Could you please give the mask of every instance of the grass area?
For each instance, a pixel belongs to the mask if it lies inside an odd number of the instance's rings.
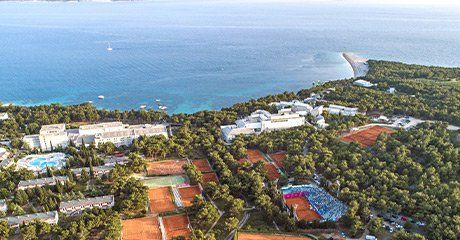
[[[165,186],[171,186],[178,185],[182,184],[187,183],[187,179],[182,175],[176,175],[172,176],[154,177],[153,177],[143,180],[145,186],[150,187],[148,188],[153,188]]]
[[[431,84],[435,82],[435,83],[439,85],[450,86],[460,87],[460,81],[457,79],[450,79],[443,81],[431,79],[415,79],[415,81],[423,82],[425,83],[429,83]]]

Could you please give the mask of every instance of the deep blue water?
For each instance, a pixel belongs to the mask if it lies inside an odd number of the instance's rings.
[[[181,2],[160,1],[156,2],[75,3],[27,2],[0,2],[0,102],[30,105],[58,102],[65,104],[79,103],[91,100],[97,107],[126,109],[137,108],[142,104],[155,108],[155,99],[161,99],[169,108],[169,112],[192,112],[205,109],[218,109],[242,101],[274,93],[311,87],[313,81],[347,78],[352,76],[352,71],[341,56],[342,51],[351,51],[368,58],[395,60],[423,64],[450,66],[460,66],[460,9],[456,7],[402,7],[346,4],[338,2],[333,3],[246,3],[185,1]],[[107,42],[111,43],[113,51],[106,51]],[[105,100],[97,100],[97,95],[105,95]]]

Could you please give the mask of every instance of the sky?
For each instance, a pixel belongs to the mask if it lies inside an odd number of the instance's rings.
[[[365,3],[388,4],[403,4],[407,5],[411,4],[418,5],[422,4],[439,5],[439,4],[446,5],[460,5],[460,1],[456,0],[332,0],[335,1],[349,2],[360,3],[362,2]]]
[[[453,5],[460,6],[460,0],[253,0],[251,1],[258,2],[337,2],[352,3],[375,4],[384,4],[389,5],[387,4],[404,5]]]

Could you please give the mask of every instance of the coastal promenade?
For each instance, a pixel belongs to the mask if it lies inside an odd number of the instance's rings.
[[[368,59],[357,56],[351,53],[342,53],[343,57],[348,61],[352,68],[354,73],[354,77],[357,78],[366,76],[367,73],[369,69],[368,62],[367,64]]]

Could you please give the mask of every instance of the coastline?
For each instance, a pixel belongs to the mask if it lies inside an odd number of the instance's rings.
[[[85,101],[73,103],[66,103],[62,101],[53,101],[55,100],[36,102],[38,103],[10,102],[3,102],[0,98],[0,107],[16,106],[25,107],[34,107],[47,105],[58,104],[65,106],[79,105],[84,104],[90,104],[96,108],[100,110],[104,109],[109,110],[120,110],[125,111],[136,110],[134,111],[141,110],[149,110],[160,111],[156,108],[151,107],[144,109],[140,109],[136,106],[132,106],[128,108],[109,108],[101,106],[97,104],[97,99],[93,101]],[[336,52],[337,55],[341,55],[352,67],[353,72],[356,78],[355,70],[351,62],[347,58],[349,54],[353,60],[354,58],[361,59],[365,59],[356,56],[351,53],[340,52]],[[168,112],[168,114],[178,114],[182,113],[191,114],[202,110],[197,111],[189,112],[185,111],[181,111],[177,112],[176,111]],[[209,108],[204,110],[210,110],[208,111],[217,110],[221,110],[221,109],[230,106],[222,106],[216,109]],[[299,90],[301,90],[313,88],[309,85],[306,85]],[[332,78],[323,81],[333,81],[340,80],[340,78]],[[265,93],[268,94],[281,94],[283,91],[272,93]],[[80,2],[75,0],[65,1],[66,2]],[[292,90],[286,89],[284,91],[298,91],[296,90]],[[347,74],[347,79],[353,76]],[[51,2],[64,2],[64,1],[48,1]],[[262,95],[261,98],[267,95]],[[251,99],[249,99],[242,101],[247,101]],[[88,1],[82,1],[85,2],[90,2]],[[348,69],[350,67],[345,67]],[[347,57],[344,56],[347,55]]]
[[[354,78],[356,78],[365,77],[369,70],[368,61],[370,59],[360,57],[352,53],[348,52],[345,52],[341,55],[345,58],[352,68],[354,73]]]

